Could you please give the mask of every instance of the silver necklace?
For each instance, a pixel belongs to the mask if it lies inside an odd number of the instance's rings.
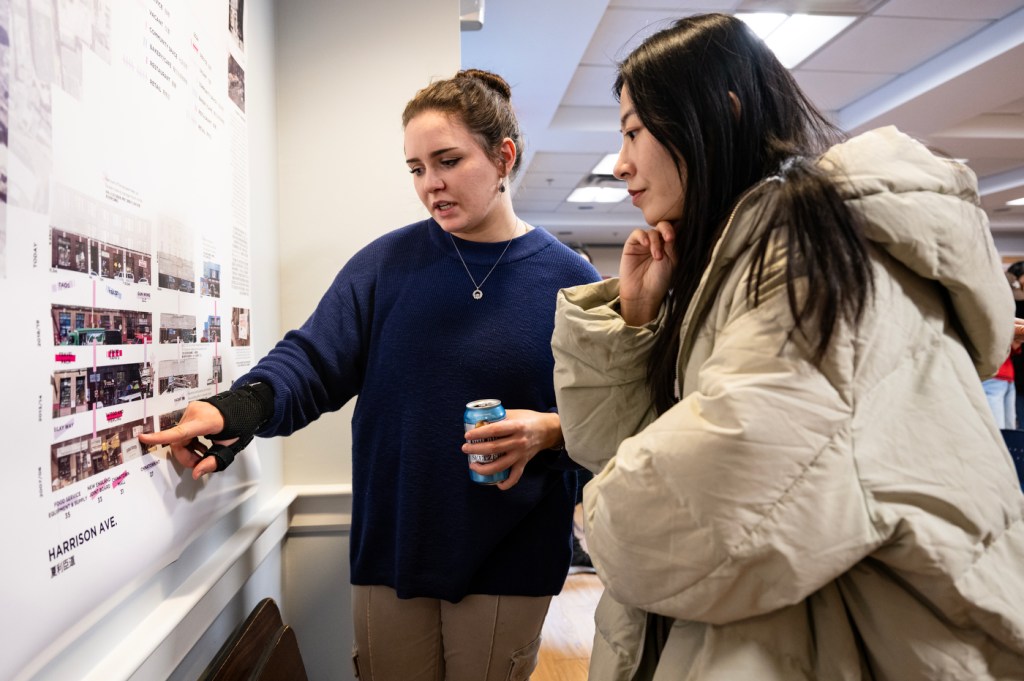
[[[453,235],[448,233],[458,256],[467,274],[471,280],[474,286],[472,297],[476,300],[480,300],[483,296],[482,287],[493,272],[506,253],[515,237],[515,234],[521,221],[517,219],[512,235],[506,245],[499,257],[482,280],[478,284],[475,280],[463,258]]]

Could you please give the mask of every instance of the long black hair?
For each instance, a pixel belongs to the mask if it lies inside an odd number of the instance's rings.
[[[796,322],[794,330],[814,338],[815,362],[824,357],[839,319],[859,320],[873,285],[867,245],[854,217],[840,198],[832,180],[813,161],[844,135],[813,106],[771,51],[743,22],[728,15],[708,14],[685,18],[648,38],[620,64],[614,90],[617,98],[625,86],[641,122],[672,156],[686,187],[681,219],[675,226],[677,264],[672,273],[666,331],[657,336],[648,365],[648,381],[659,414],[674,404],[674,382],[682,321],[719,236],[739,198],[767,177],[780,177],[770,209],[761,216],[770,223],[755,246],[750,294],[756,306],[769,244],[781,233],[788,250],[786,281],[790,307]],[[799,301],[795,283],[801,276],[807,279],[806,298]],[[811,334],[806,327],[811,318],[818,322]]]

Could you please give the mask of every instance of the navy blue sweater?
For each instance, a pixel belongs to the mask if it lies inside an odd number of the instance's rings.
[[[258,434],[262,436],[287,435],[359,395],[353,417],[353,523],[351,535],[351,581],[358,585],[389,585],[402,597],[433,597],[455,602],[470,593],[537,596],[559,593],[569,566],[572,513],[576,494],[576,472],[555,452],[541,452],[528,464],[521,481],[507,492],[470,481],[466,456],[462,453],[464,404],[479,398],[499,398],[507,409],[555,410],[550,342],[557,289],[599,280],[593,266],[539,227],[514,240],[482,288],[485,297],[478,301],[450,237],[431,219],[393,231],[366,246],[345,265],[304,326],[287,334],[236,386],[262,379],[275,389],[274,417]],[[484,278],[507,244],[460,241],[459,248],[477,283]]]

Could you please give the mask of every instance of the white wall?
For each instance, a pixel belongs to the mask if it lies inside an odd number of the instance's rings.
[[[374,238],[427,215],[414,192],[404,161],[401,113],[408,99],[434,79],[453,76],[460,63],[459,0],[377,0],[360,4],[307,0],[278,4],[276,60],[281,333],[302,324],[345,261]],[[310,679],[331,681],[352,679],[350,595],[348,572],[348,485],[351,481],[351,403],[284,440],[285,482],[290,485],[335,485],[321,494],[313,491],[300,500],[284,552],[283,615],[295,629]]]
[[[374,238],[427,215],[416,196],[404,162],[401,114],[408,99],[433,79],[449,77],[458,70],[460,57],[459,0],[375,0],[371,2],[340,2],[329,0],[307,0],[278,4],[277,86],[280,217],[281,328],[291,329],[303,323],[345,260]],[[287,484],[351,482],[350,402],[340,413],[328,415],[285,440]]]

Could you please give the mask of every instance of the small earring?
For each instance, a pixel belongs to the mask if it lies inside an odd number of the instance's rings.
[[[503,183],[499,185],[499,191],[500,193],[504,193],[506,190],[505,186]]]

